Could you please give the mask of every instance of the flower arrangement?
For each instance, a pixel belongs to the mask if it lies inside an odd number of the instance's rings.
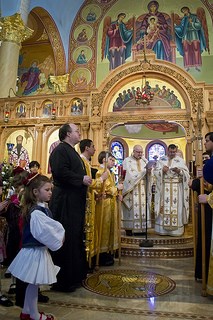
[[[6,199],[9,195],[10,197],[10,191],[12,187],[13,176],[13,172],[14,168],[12,164],[8,164],[5,160],[0,166],[0,175],[2,182],[2,200]]]

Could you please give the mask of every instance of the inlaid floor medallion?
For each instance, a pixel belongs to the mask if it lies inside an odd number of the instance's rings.
[[[89,275],[87,279],[85,280],[84,285],[85,288],[95,293],[102,295],[115,297],[122,298],[147,298],[154,297],[166,294],[170,292],[175,289],[176,284],[173,280],[165,276],[158,274],[150,272],[143,271],[125,270],[106,270]]]

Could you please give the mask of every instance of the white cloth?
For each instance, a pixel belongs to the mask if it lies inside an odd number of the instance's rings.
[[[59,271],[59,267],[54,265],[50,254],[48,248],[54,251],[58,250],[63,244],[63,242],[65,231],[63,227],[59,222],[54,220],[41,211],[35,209],[31,214],[30,225],[30,229],[32,234],[35,239],[44,244],[44,246],[38,246],[30,248],[22,248],[10,265],[8,269],[14,277],[18,278],[23,281],[28,283],[35,284],[51,284],[57,281],[56,276]]]
[[[189,191],[188,182],[190,178],[188,169],[184,161],[181,157],[176,156],[175,158],[171,159],[165,156],[160,159],[157,163],[155,168],[153,172],[155,176],[156,180],[155,205],[155,231],[158,233],[163,235],[180,236],[184,233],[184,225],[188,223],[189,211]],[[163,167],[168,165],[169,169],[167,173],[163,173]],[[176,167],[180,170],[180,174],[175,173],[172,169]]]
[[[147,182],[146,180],[147,176],[146,171],[147,173],[146,167],[148,160],[143,157],[142,159],[138,160],[131,156],[124,159],[123,164],[123,170],[126,170],[126,173],[123,185],[123,196],[122,207],[123,211],[122,222],[123,228],[127,230],[131,230],[134,232],[141,232],[145,231],[146,225],[146,213],[147,215],[147,227],[151,227],[151,216],[150,212],[151,198],[151,178],[150,174]],[[149,200],[147,205],[146,200]],[[147,196],[145,195],[147,191]]]

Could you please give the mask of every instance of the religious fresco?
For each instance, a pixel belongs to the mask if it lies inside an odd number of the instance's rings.
[[[153,110],[164,109],[186,109],[182,98],[175,88],[169,84],[164,82],[160,80],[150,79],[146,79],[144,82],[143,78],[141,81],[134,81],[128,84],[121,88],[117,94],[113,98],[110,104],[109,108],[109,112],[135,111],[143,109]],[[152,96],[149,101],[147,98],[150,94]]]
[[[195,79],[208,81],[211,83],[210,75],[206,71],[210,65],[211,43],[212,36],[209,32],[212,21],[208,10],[203,6],[200,1],[196,0],[187,4],[184,1],[170,4],[160,1],[135,1],[133,7],[130,2],[124,1],[112,1],[112,5],[102,19],[98,31],[98,39],[101,39],[97,47],[97,87],[110,72],[125,63],[132,61],[134,51],[143,52],[145,47],[147,53],[154,52],[157,59],[165,60],[177,64],[191,74]]]
[[[76,98],[74,99],[73,99],[71,103],[70,114],[73,115],[79,115],[83,114],[83,102],[80,98]]]
[[[101,10],[99,6],[92,4],[91,5],[85,6],[82,11],[82,17],[85,22],[92,23],[96,21],[100,16],[101,14]]]
[[[52,113],[53,102],[49,100],[47,102],[46,100],[43,104],[42,111],[42,116],[43,118],[47,118],[51,117]]]
[[[54,93],[54,87],[50,80],[50,76],[55,74],[55,64],[53,58],[49,54],[44,60],[40,60],[38,56],[28,65],[29,58],[27,58],[27,54],[28,53],[24,52],[20,54],[20,58],[21,57],[18,70],[18,78],[19,80],[17,84],[17,94],[21,96],[29,96],[39,94]]]
[[[6,141],[4,153],[4,158],[7,162],[10,159],[13,163],[13,159],[11,157],[11,152],[17,148],[17,137],[19,137],[19,136],[23,138],[21,145],[23,148],[24,152],[28,154],[30,161],[32,161],[33,140],[32,137],[28,131],[24,130],[16,130],[10,134]],[[15,158],[14,161],[15,163]]]
[[[160,2],[156,1],[150,1],[147,5],[148,12],[138,16],[134,15],[128,19],[125,11],[118,14],[117,19],[111,22],[112,18],[109,16],[105,16],[103,24],[102,47],[102,53],[101,57],[109,59],[109,70],[113,69],[124,63],[127,58],[131,56],[131,49],[135,49],[138,51],[146,49],[150,49],[156,54],[156,58],[173,62],[175,62],[177,50],[183,57],[185,70],[189,71],[189,67],[195,67],[197,71],[202,65],[201,55],[203,51],[209,52],[209,40],[208,29],[205,11],[202,7],[196,8],[196,14],[192,13],[189,7],[180,7],[181,16],[177,13],[172,13],[161,12],[160,7]],[[176,51],[172,50],[172,46],[176,48]]]
[[[157,59],[168,61],[176,64],[191,74],[195,80],[212,83],[211,75],[208,71],[212,63],[212,33],[210,33],[212,26],[211,16],[202,2],[198,0],[191,1],[187,4],[184,0],[180,2],[173,2],[142,0],[135,0],[133,5],[129,0],[100,0],[93,3],[87,0],[80,9],[70,30],[70,38],[68,63],[69,83],[65,90],[73,91],[81,89],[90,90],[97,88],[112,71],[133,60],[135,52],[143,53],[144,48],[147,53],[154,52]],[[41,94],[51,94],[56,92],[50,76],[56,76],[56,68],[51,44],[47,50],[40,45],[32,51],[26,46],[20,50],[17,89],[17,96],[31,96]]]
[[[93,29],[90,25],[86,24],[81,24],[79,27],[78,25],[74,31],[74,39],[80,43],[84,43],[90,40],[93,35]]]
[[[74,50],[73,55],[73,59],[76,63],[77,64],[87,64],[90,60],[92,57],[92,51],[90,47],[86,46],[79,46],[78,48]]]
[[[133,23],[134,23],[133,19],[129,19],[126,23],[124,20],[126,17],[126,13],[120,12],[117,16],[116,20],[112,21],[110,16],[105,17],[104,22],[103,28],[102,47],[102,51],[101,55],[102,59],[107,58],[109,61],[109,70],[115,69],[117,67],[125,63],[127,58],[131,57],[131,52],[133,40]]]
[[[16,107],[16,117],[19,118],[25,118],[26,116],[26,104],[23,102],[19,102]]]
[[[73,85],[79,89],[81,89],[86,88],[88,84],[91,80],[91,74],[90,70],[89,70],[85,68],[80,68],[76,70],[71,74],[71,80]]]
[[[136,18],[134,27],[135,33],[135,37],[134,42],[136,42],[136,48],[138,51],[145,48],[150,49],[155,52],[157,59],[161,59],[169,61],[172,61],[171,41],[173,40],[174,36],[172,30],[172,24],[171,17],[167,14],[165,12],[161,12],[159,6],[159,1],[150,1],[147,6],[148,13],[143,14]]]
[[[175,14],[174,28],[175,32],[177,50],[183,58],[184,66],[185,70],[188,71],[193,67],[195,70],[199,71],[202,66],[202,58],[201,56],[204,51],[207,51],[210,55],[209,38],[208,28],[207,24],[205,10],[201,7],[196,8],[196,13],[192,13],[189,7],[185,6],[180,9],[182,15],[180,18],[178,14]]]

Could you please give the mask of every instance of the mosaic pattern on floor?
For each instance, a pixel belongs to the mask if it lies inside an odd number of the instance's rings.
[[[147,298],[154,297],[166,294],[170,292],[175,289],[175,282],[171,279],[165,276],[158,274],[150,272],[129,270],[109,270],[95,273],[88,276],[84,283],[84,287],[89,290],[95,293],[102,295],[121,298]]]

